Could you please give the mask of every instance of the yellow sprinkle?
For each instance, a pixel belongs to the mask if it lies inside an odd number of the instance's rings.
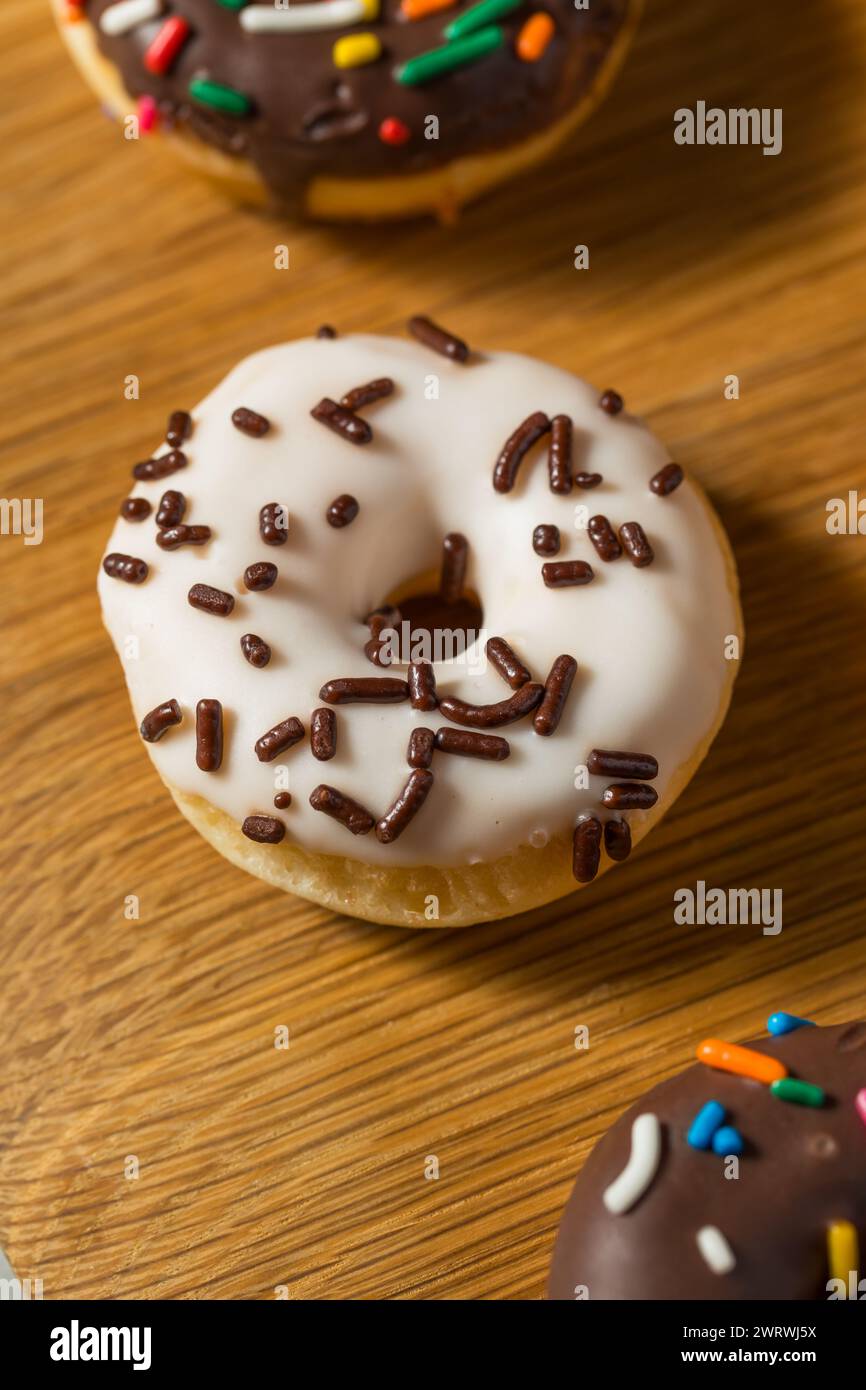
[[[339,68],[352,68],[373,62],[382,54],[381,42],[373,32],[343,36],[334,43],[332,56],[334,64]]]
[[[859,1277],[859,1250],[857,1230],[853,1224],[845,1219],[830,1223],[827,1232],[828,1262],[831,1278],[843,1280],[847,1285],[850,1273],[854,1272]]]
[[[380,9],[380,0],[360,0],[364,13],[365,19],[374,20],[378,18]]]

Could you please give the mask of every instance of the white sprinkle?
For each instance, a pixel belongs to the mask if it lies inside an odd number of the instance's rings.
[[[141,24],[159,16],[163,9],[163,0],[120,0],[103,12],[99,21],[101,31],[111,36],[121,35]]]
[[[378,17],[379,0],[319,0],[315,3],[292,4],[279,8],[272,4],[249,4],[239,12],[240,25],[247,31],[257,33],[316,31],[340,27],[354,23],[372,20]]]
[[[611,1214],[622,1214],[634,1206],[652,1182],[660,1163],[662,1132],[658,1117],[653,1113],[647,1112],[637,1117],[632,1124],[630,1157],[624,1169],[603,1194],[604,1205]]]
[[[721,1275],[729,1273],[735,1268],[736,1262],[735,1257],[727,1240],[720,1230],[713,1226],[705,1226],[697,1232],[696,1240],[699,1250],[707,1265],[713,1273]]]

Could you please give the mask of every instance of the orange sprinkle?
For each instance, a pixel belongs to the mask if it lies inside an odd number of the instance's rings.
[[[442,10],[452,8],[457,0],[401,0],[401,11],[408,21],[416,21]]]
[[[787,1070],[783,1064],[773,1057],[762,1054],[754,1050],[715,1039],[706,1039],[697,1048],[698,1060],[709,1066],[759,1081],[768,1085],[787,1076]]]
[[[554,21],[548,13],[540,11],[532,14],[523,25],[517,37],[515,46],[518,57],[523,61],[529,63],[539,61],[552,39],[555,29]]]
[[[82,0],[66,0],[62,10],[62,16],[63,22],[70,24],[80,22],[84,20],[84,13]]]

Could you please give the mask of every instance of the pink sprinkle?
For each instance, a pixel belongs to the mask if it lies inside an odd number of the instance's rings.
[[[158,120],[158,111],[156,101],[152,96],[144,95],[138,99],[138,112],[139,128],[142,135],[150,132],[156,127]]]
[[[866,1088],[862,1088],[857,1094],[855,1098],[855,1106],[862,1121],[866,1126]]]

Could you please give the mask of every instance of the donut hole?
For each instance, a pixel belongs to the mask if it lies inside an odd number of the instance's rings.
[[[483,610],[479,596],[468,586],[454,602],[447,602],[439,593],[439,572],[428,570],[392,590],[383,601],[382,606],[398,608],[402,623],[408,623],[408,643],[405,629],[401,629],[401,654],[408,662],[410,655],[406,648],[417,650],[420,643],[433,662],[446,662],[460,657],[479,642],[483,643]]]

